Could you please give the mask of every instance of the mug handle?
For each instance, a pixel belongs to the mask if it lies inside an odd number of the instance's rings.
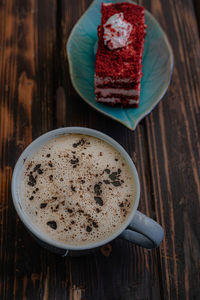
[[[133,219],[126,229],[125,229],[119,237],[123,239],[125,239],[143,247],[148,249],[152,249],[158,247],[162,241],[164,236],[164,231],[163,229],[157,222],[138,211],[137,210],[133,218]]]

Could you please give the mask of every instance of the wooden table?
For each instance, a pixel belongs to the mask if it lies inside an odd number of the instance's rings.
[[[166,32],[173,48],[175,63],[172,81],[167,93],[152,113],[142,120],[134,132],[90,108],[75,92],[70,81],[65,49],[66,42],[72,27],[92,0],[15,0],[0,0],[0,138],[1,142],[0,153],[1,160],[0,175],[0,299],[27,299],[114,300],[171,299],[191,300],[200,299],[200,209],[200,146],[199,142],[200,132],[200,51],[197,21],[199,1],[188,0],[177,1],[151,0],[138,1],[143,5],[156,17]],[[16,161],[22,151],[31,141],[45,132],[58,127],[75,125],[95,128],[110,135],[123,145],[134,161],[138,170],[141,183],[141,199],[139,210],[161,223],[165,231],[165,238],[159,249],[148,251],[125,241],[115,240],[112,244],[111,254],[103,249],[95,254],[77,258],[61,258],[39,247],[25,230],[13,207],[10,188],[12,171]]]

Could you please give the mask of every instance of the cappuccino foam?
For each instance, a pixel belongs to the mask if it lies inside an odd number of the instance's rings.
[[[131,171],[121,154],[110,145],[100,139],[90,136],[78,134],[66,134],[51,140],[42,146],[25,160],[23,174],[21,181],[21,204],[24,211],[28,216],[33,224],[39,231],[44,233],[51,238],[60,242],[73,245],[78,245],[89,244],[100,241],[109,237],[122,225],[129,215],[134,204],[136,187]]]

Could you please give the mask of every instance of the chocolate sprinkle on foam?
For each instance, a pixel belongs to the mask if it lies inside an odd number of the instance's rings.
[[[71,190],[74,192],[76,192],[76,188],[73,186],[71,186]]]
[[[57,229],[57,223],[54,221],[48,221],[46,224],[50,227],[55,230]]]
[[[39,168],[40,170],[41,165],[42,164],[38,164],[34,167],[33,172],[36,172]]]
[[[94,198],[97,204],[100,204],[98,205],[103,206],[103,201],[101,197],[97,197],[95,196]]]
[[[28,185],[33,186],[35,186],[36,182],[36,179],[32,176],[34,175],[30,174],[29,177]]]
[[[87,226],[86,229],[87,232],[91,232],[92,230],[93,229],[89,226]]]

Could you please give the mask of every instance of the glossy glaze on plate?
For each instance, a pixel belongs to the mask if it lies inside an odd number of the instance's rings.
[[[94,92],[95,55],[94,47],[97,41],[97,27],[100,23],[101,19],[101,15],[100,11],[102,2],[110,2],[114,3],[125,2],[115,0],[111,1],[105,0],[94,0],[88,9],[79,20],[74,27],[67,42],[67,53],[69,62],[70,74],[73,86],[80,96],[90,105],[102,113],[118,121],[133,131],[141,119],[147,115],[163,97],[169,85],[173,67],[173,56],[170,44],[163,30],[153,16],[145,9],[145,23],[148,25],[146,33],[143,57],[143,75],[141,83],[141,91],[139,108],[128,108],[124,109],[120,108],[110,107],[104,105],[96,102]],[[125,1],[132,3],[131,1]]]

